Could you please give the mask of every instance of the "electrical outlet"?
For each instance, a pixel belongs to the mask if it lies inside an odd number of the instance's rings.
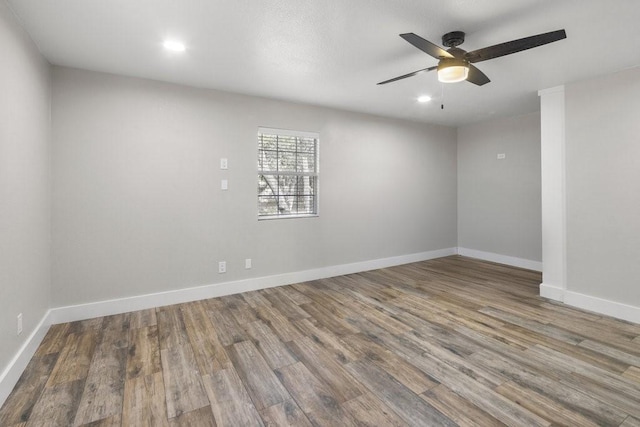
[[[251,269],[252,267],[252,260],[250,259],[245,259],[245,269]]]
[[[221,158],[220,161],[220,169],[224,170],[228,169],[228,162],[227,158]]]
[[[504,153],[498,153],[497,155],[497,159],[500,160],[502,160],[506,158],[506,154]]]
[[[224,180],[221,180],[221,189],[223,190],[227,190],[228,188],[228,181],[226,179],[222,179]]]
[[[219,269],[218,269],[220,274],[225,273],[226,273],[226,261],[220,261],[219,264]]]
[[[22,313],[19,313],[17,316],[17,335],[19,335],[22,333],[23,329],[23,317]]]

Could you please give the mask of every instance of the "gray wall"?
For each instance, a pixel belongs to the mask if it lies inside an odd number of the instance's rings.
[[[567,203],[567,290],[640,307],[640,67],[614,74],[566,86],[566,161]]]
[[[541,261],[541,175],[540,152],[540,113],[535,113],[509,118],[502,118],[458,128],[458,247],[472,249],[535,261]],[[497,159],[497,153],[504,153],[507,157],[501,161]]]
[[[89,302],[253,277],[257,277],[434,250],[456,246],[456,129],[381,118],[360,114],[90,72],[53,67],[53,160],[54,182],[53,221],[53,307]],[[257,221],[256,133],[259,126],[320,132],[320,216],[316,218]],[[217,273],[217,261],[227,260],[227,274]],[[229,158],[229,171],[219,170],[219,158]],[[229,179],[229,191],[220,191],[220,179]],[[253,270],[244,270],[244,258],[253,258]]]
[[[50,110],[50,74],[49,65],[41,56],[4,2],[0,0],[0,50],[1,54],[0,77],[0,373],[5,368],[48,309],[50,284]],[[23,312],[24,329],[22,335],[16,336],[17,314]]]

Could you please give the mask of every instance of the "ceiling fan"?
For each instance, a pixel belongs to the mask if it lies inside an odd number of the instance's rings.
[[[410,77],[428,71],[437,70],[439,82],[452,83],[466,80],[479,86],[489,83],[490,79],[473,64],[479,62],[500,57],[547,44],[566,38],[566,33],[564,29],[515,40],[468,52],[458,47],[465,41],[465,33],[461,31],[450,32],[442,36],[442,44],[450,49],[446,50],[413,33],[399,34],[403,39],[429,55],[439,60],[438,65],[423,69],[378,83],[378,86]]]

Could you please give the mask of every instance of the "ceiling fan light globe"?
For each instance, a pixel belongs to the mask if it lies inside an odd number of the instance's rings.
[[[437,74],[438,72],[438,81],[445,83],[454,83],[463,81],[467,79],[469,72],[469,67],[465,64],[460,65],[453,65],[438,67]]]

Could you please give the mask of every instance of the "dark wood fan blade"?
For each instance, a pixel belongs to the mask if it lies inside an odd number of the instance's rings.
[[[437,66],[433,66],[404,75],[397,77],[381,82],[380,82],[376,84],[381,85],[389,83],[403,79],[414,76],[423,72],[426,72],[431,71],[437,69]]]
[[[400,38],[401,37],[414,46],[419,49],[431,56],[437,59],[444,58],[453,58],[453,56],[445,50],[440,47],[413,33],[406,33],[404,34],[400,34]]]
[[[511,54],[561,40],[566,38],[566,31],[563,29],[507,42],[465,53],[465,59],[471,63],[475,63]]]
[[[466,80],[479,86],[481,86],[491,81],[485,74],[472,64],[469,64],[469,71],[468,76]]]

